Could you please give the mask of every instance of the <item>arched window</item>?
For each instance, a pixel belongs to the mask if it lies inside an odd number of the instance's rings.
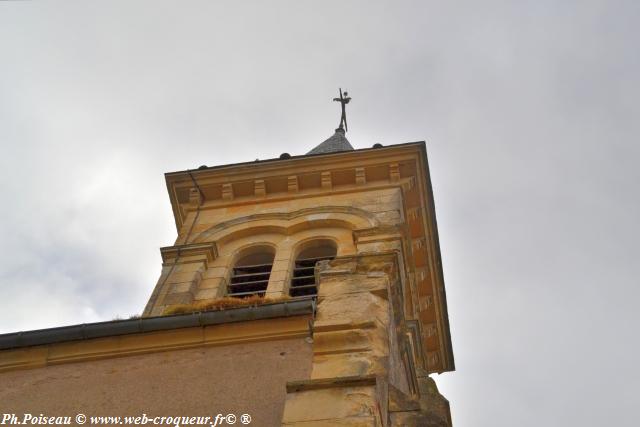
[[[241,298],[253,295],[264,296],[266,292],[275,254],[273,249],[267,246],[263,247],[251,248],[250,252],[246,253],[238,259],[233,268],[232,274],[228,288],[228,295]]]
[[[298,255],[295,261],[292,279],[290,289],[290,296],[294,297],[307,296],[313,296],[317,295],[317,284],[315,280],[315,266],[318,261],[334,259],[337,252],[337,248],[334,242],[330,240],[317,240],[309,243]]]

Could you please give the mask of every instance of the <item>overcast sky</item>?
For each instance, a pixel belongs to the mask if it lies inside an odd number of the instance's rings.
[[[455,427],[637,426],[639,402],[639,228],[640,7],[637,1],[306,2],[65,1],[0,2],[0,333],[125,317],[141,312],[160,272],[159,247],[172,244],[177,234],[162,173],[196,167],[276,157],[281,153],[302,154],[332,134],[339,121],[339,106],[331,101],[340,85],[354,98],[348,108],[349,140],[357,148],[426,140],[433,181],[457,372],[436,376],[442,392],[450,399]]]

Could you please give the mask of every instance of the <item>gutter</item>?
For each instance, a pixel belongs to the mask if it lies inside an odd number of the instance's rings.
[[[64,342],[141,333],[193,327],[199,327],[237,322],[314,314],[316,306],[315,300],[308,298],[256,306],[242,307],[222,310],[198,312],[194,313],[101,322],[73,325],[61,327],[10,333],[0,335],[0,350],[11,349]]]

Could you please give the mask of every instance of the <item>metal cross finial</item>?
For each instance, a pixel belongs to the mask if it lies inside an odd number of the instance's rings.
[[[340,94],[340,98],[334,98],[333,101],[336,101],[341,103],[342,112],[341,119],[339,127],[339,129],[343,129],[346,133],[347,129],[348,131],[346,117],[345,105],[348,104],[351,99],[352,98],[348,97],[348,92],[344,91],[344,97],[341,88],[339,90]]]

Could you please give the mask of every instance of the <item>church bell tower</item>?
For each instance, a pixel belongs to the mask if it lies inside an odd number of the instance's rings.
[[[246,306],[290,306],[302,300],[314,308],[307,327],[307,343],[311,348],[309,377],[287,382],[282,426],[451,426],[449,403],[438,392],[431,374],[453,371],[454,366],[436,218],[425,143],[418,142],[354,149],[347,139],[346,105],[352,99],[340,90],[341,121],[334,134],[304,155],[282,154],[279,158],[166,173],[166,181],[178,234],[175,245],[162,248],[162,271],[142,318]]]

